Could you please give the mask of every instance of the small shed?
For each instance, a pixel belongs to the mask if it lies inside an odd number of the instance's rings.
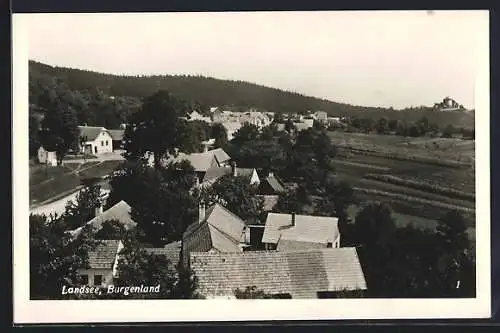
[[[43,164],[47,164],[51,166],[57,166],[57,159],[56,152],[54,151],[50,151],[46,150],[42,145],[38,150],[38,159],[39,163]]]

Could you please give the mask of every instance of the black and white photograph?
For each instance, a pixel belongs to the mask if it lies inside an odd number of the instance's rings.
[[[19,320],[29,322],[95,322],[295,319],[486,318],[490,315],[489,54],[488,11],[315,11],[307,12],[104,13],[15,14],[13,18],[14,144],[14,310]]]

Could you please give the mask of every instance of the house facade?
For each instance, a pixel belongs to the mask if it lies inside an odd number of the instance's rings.
[[[97,155],[105,153],[111,153],[113,150],[113,138],[107,129],[103,127],[83,126],[77,126],[80,132],[79,137],[84,138],[84,140],[80,147],[82,153],[93,155]]]
[[[103,240],[97,247],[89,252],[88,259],[89,267],[84,269],[78,269],[77,274],[82,280],[82,284],[90,286],[100,286],[105,287],[113,283],[114,279],[118,277],[118,268],[119,254],[123,247],[123,243],[118,240]]]

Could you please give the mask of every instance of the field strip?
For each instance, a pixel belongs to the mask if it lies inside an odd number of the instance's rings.
[[[368,169],[370,169],[382,171],[386,171],[386,172],[390,171],[390,168],[388,167],[379,166],[362,163],[354,162],[343,160],[333,160],[333,163],[336,164],[340,164],[350,166],[356,166]]]
[[[430,205],[441,208],[456,210],[469,214],[475,214],[475,209],[469,208],[462,206],[454,205],[436,201],[424,199],[396,193],[392,193],[373,189],[362,188],[358,187],[353,187],[353,190],[356,191],[368,194],[378,195],[413,202]]]

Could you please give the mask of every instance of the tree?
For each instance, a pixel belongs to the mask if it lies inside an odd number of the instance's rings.
[[[399,120],[397,122],[396,130],[396,134],[402,136],[406,136],[407,134],[407,126],[406,122]]]
[[[420,135],[424,135],[429,132],[430,128],[429,127],[429,121],[427,117],[425,116],[422,117],[422,118],[418,120],[417,124],[418,130],[419,128]]]
[[[41,123],[41,129],[40,138],[42,146],[47,150],[56,152],[58,165],[61,165],[64,157],[71,148],[76,148],[78,141],[79,130],[75,111],[71,108],[61,102],[55,102],[47,112]]]
[[[220,123],[214,123],[211,129],[211,138],[215,138],[215,148],[225,148],[228,142],[228,136],[226,128]]]
[[[279,195],[278,201],[273,209],[274,212],[281,213],[290,213],[294,212],[298,214],[304,213],[304,206],[308,203],[303,201],[301,197],[298,195],[297,190],[289,190]]]
[[[476,280],[469,275],[475,275],[475,265],[468,235],[467,234],[467,228],[465,220],[462,214],[457,211],[450,211],[439,219],[436,230],[439,243],[438,248],[438,259],[437,268],[439,272],[442,285],[443,291],[452,295],[461,292],[460,287],[470,291],[475,289],[475,285],[471,286]]]
[[[386,118],[388,117],[384,117],[380,118],[377,124],[377,132],[380,134],[386,134],[388,130],[389,120]]]
[[[392,215],[392,210],[389,205],[382,203],[370,203],[359,212],[358,213],[355,219],[355,224],[354,235],[358,245],[363,248],[370,249],[376,249],[381,250],[387,247],[392,240],[392,238],[396,229],[395,222]]]
[[[82,226],[95,217],[96,208],[100,207],[101,203],[100,198],[101,191],[100,185],[95,184],[95,185],[86,186],[78,193],[74,202],[71,200],[67,202],[65,210],[61,218],[61,222],[70,230],[72,230]]]
[[[124,138],[125,158],[133,160],[143,159],[146,154],[153,154],[155,168],[160,168],[162,158],[168,153],[173,154],[180,143],[179,122],[179,117],[185,113],[186,109],[186,104],[163,89],[144,99],[142,110],[131,115],[129,122],[124,134]]]
[[[49,219],[45,216],[35,215],[30,215],[29,221],[30,227],[30,259],[29,263],[30,267],[30,299],[56,299],[61,298],[61,294],[62,286],[74,286],[81,282],[77,275],[77,269],[88,268],[88,252],[95,248],[100,242],[93,240],[92,231],[87,227],[82,230],[77,237],[68,234],[64,226],[57,217]]]
[[[323,215],[338,217],[338,223],[339,231],[342,236],[341,239],[343,244],[350,244],[352,241],[352,231],[348,224],[349,220],[348,211],[349,206],[354,203],[354,192],[351,185],[344,181],[336,182],[330,181],[326,183],[325,193],[326,195],[321,203]]]
[[[153,245],[161,246],[169,242],[180,240],[185,228],[196,220],[197,202],[191,191],[195,184],[195,175],[194,170],[187,160],[180,163],[171,163],[159,169],[154,169],[141,162],[128,162],[115,173],[110,182],[112,189],[107,203],[111,205],[121,200],[126,201],[132,208],[132,219],[138,223],[137,227],[144,232],[144,241]],[[172,209],[172,207],[181,207],[184,209]]]
[[[249,123],[246,123],[235,133],[232,141],[238,144],[242,144],[246,142],[251,142],[258,139],[259,135],[259,131],[258,127],[254,125]]]
[[[144,293],[127,295],[117,295],[118,298],[165,299],[174,298],[178,276],[175,268],[175,264],[171,263],[164,255],[159,255],[148,253],[141,248],[137,239],[133,232],[128,232],[123,239],[123,249],[120,253],[120,258],[118,264],[119,275],[114,284],[118,287],[121,286],[138,286],[142,285],[149,286],[155,286],[159,285],[159,292]]]
[[[418,126],[417,125],[412,123],[412,124],[409,125],[408,130],[408,135],[411,137],[418,137],[422,134],[421,133]]]
[[[250,178],[243,176],[232,177],[231,174],[220,178],[209,188],[202,190],[201,198],[210,206],[215,203],[219,203],[233,213],[242,219],[254,223],[261,223],[260,221],[264,213],[264,203],[263,199],[257,196],[257,186],[250,183]]]
[[[121,240],[124,236],[126,232],[126,229],[120,221],[111,219],[113,220],[108,220],[103,222],[100,229],[96,232],[95,237],[96,239],[107,240]]]
[[[40,147],[41,143],[40,142],[39,123],[38,119],[34,116],[30,114],[29,117],[29,156],[32,157],[37,155],[37,151]]]
[[[452,137],[455,130],[454,126],[452,124],[448,124],[444,130],[442,136],[444,138],[450,138]]]
[[[398,120],[394,119],[390,119],[388,123],[388,127],[389,131],[393,131],[392,132],[396,131],[398,124]]]

